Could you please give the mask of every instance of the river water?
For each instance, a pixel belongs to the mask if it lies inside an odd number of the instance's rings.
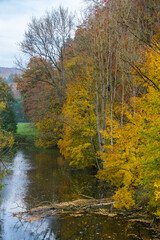
[[[47,216],[41,220],[28,223],[13,216],[14,212],[24,211],[33,207],[46,204],[52,202],[58,203],[59,202],[79,199],[80,197],[79,193],[88,195],[94,197],[104,197],[104,191],[106,196],[111,192],[104,188],[104,184],[100,183],[87,171],[76,170],[69,167],[68,164],[59,153],[58,149],[48,150],[39,150],[29,147],[25,147],[22,149],[16,149],[12,157],[5,161],[8,169],[8,173],[3,180],[4,187],[2,189],[1,194],[0,229],[0,239],[7,240],[32,240],[36,239],[67,240],[101,240],[105,239],[118,240],[126,240],[143,239],[148,240],[153,239],[153,232],[143,225],[139,223],[130,222],[121,218],[115,218],[98,215],[91,215],[85,214],[81,216],[67,216],[63,217],[57,216]]]

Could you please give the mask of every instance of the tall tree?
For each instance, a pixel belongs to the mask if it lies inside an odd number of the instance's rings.
[[[31,22],[28,26],[28,30],[25,33],[25,38],[20,44],[22,52],[26,54],[30,57],[38,57],[43,65],[44,69],[47,74],[49,79],[51,80],[50,83],[56,90],[59,100],[62,104],[64,99],[66,82],[64,61],[66,57],[66,51],[67,47],[71,45],[71,39],[73,32],[74,20],[74,16],[65,9],[60,6],[58,10],[54,10],[45,14],[45,16],[39,19],[33,18]]]
[[[60,151],[65,157],[70,159],[70,163],[75,166],[83,168],[89,166],[97,166],[95,167],[100,168],[99,162],[97,158],[98,143],[96,127],[95,101],[96,94],[92,78],[94,76],[90,74],[87,68],[85,70],[83,63],[83,59],[77,58],[70,61],[70,77],[72,80],[67,86],[67,98],[65,103],[63,107],[63,116],[64,132],[61,139],[58,144]]]
[[[51,80],[43,67],[43,64],[39,58],[34,57],[30,61],[27,68],[21,77],[16,77],[15,80],[17,84],[17,88],[18,88],[23,98],[24,112],[28,119],[34,123],[37,127],[39,131],[39,139],[37,140],[37,144],[44,147],[49,147],[54,146],[57,142],[61,134],[62,122],[60,121],[61,115],[61,111],[62,107],[57,94],[56,89],[52,85]],[[46,66],[50,67],[46,60]]]

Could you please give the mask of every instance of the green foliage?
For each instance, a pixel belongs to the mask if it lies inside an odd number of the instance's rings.
[[[5,107],[4,109],[0,111],[0,116],[1,128],[9,132],[11,132],[15,133],[17,129],[17,125],[16,116],[14,109],[14,104],[15,100],[12,92],[10,87],[4,82],[1,79],[0,84],[0,100],[5,102]]]
[[[4,110],[1,114],[3,115],[1,115],[3,119],[2,122],[2,128],[6,130],[6,131],[13,132],[15,133],[17,129],[17,124],[16,117],[14,109],[12,105],[8,105],[5,110],[5,112]]]

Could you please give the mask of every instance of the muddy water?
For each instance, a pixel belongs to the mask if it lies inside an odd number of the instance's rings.
[[[52,202],[56,202],[69,201],[77,199],[80,197],[79,193],[85,194],[97,198],[104,197],[104,193],[109,196],[110,192],[104,188],[103,184],[98,182],[89,172],[85,171],[71,169],[60,155],[57,149],[47,151],[45,150],[38,150],[27,147],[25,148],[16,150],[13,156],[7,160],[8,176],[7,174],[3,180],[4,186],[1,192],[0,231],[0,239],[7,240],[27,240],[38,239],[83,240],[95,239],[96,240],[110,239],[115,240],[153,239],[153,233],[144,225],[135,223],[122,219],[96,215],[89,215],[85,214],[77,217],[69,216],[67,217],[47,216],[39,221],[27,223],[13,216],[14,212],[23,211],[30,208]]]

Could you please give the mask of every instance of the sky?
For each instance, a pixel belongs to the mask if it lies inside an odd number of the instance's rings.
[[[58,8],[59,5],[66,7],[73,12],[78,13],[84,6],[83,0],[0,0],[0,67],[15,67],[15,58],[20,56],[20,49],[18,43],[24,39],[24,33],[27,29],[27,25],[31,20],[33,16],[38,18],[44,15],[46,11],[50,11],[51,9]]]

